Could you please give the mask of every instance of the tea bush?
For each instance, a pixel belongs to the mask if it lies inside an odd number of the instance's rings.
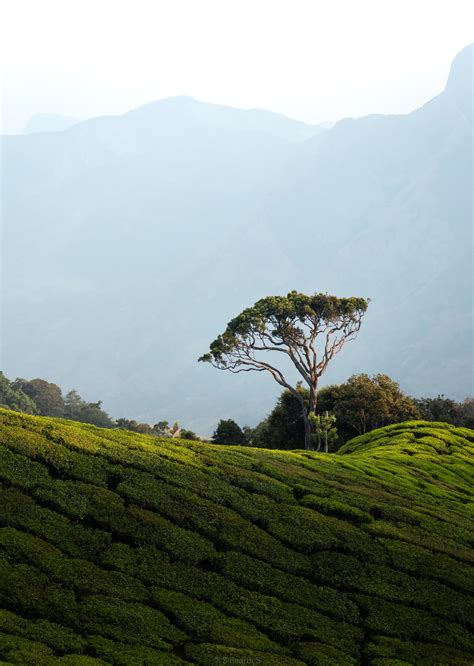
[[[472,498],[474,431],[445,424],[414,422],[389,426],[351,440],[336,455],[216,445],[155,437],[0,410],[0,609],[0,662],[13,664],[118,665],[250,663],[275,666],[322,665],[470,664],[474,662],[473,548],[474,519]]]

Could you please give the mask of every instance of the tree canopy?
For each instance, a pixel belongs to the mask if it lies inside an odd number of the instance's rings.
[[[28,380],[17,378],[13,384],[14,388],[20,390],[31,398],[37,407],[39,414],[44,416],[63,417],[65,414],[65,405],[61,390],[59,386],[55,384],[39,378]]]
[[[38,414],[39,411],[34,401],[22,390],[20,386],[13,383],[5,377],[4,373],[0,371],[0,406],[6,408],[31,414]]]
[[[338,430],[345,441],[351,438],[377,428],[392,424],[421,418],[420,412],[414,400],[401,391],[399,384],[384,374],[378,374],[372,377],[364,373],[351,376],[348,381],[338,386],[328,386],[320,391],[320,408],[333,412],[337,420]]]
[[[218,424],[211,441],[216,444],[244,445],[247,443],[245,435],[239,425],[232,419],[221,419]]]
[[[292,290],[287,296],[270,296],[259,300],[251,307],[246,309],[228,323],[224,332],[211,343],[209,352],[200,357],[200,361],[209,362],[216,368],[236,373],[254,371],[266,371],[282,386],[291,392],[300,403],[305,427],[305,448],[312,448],[314,443],[313,425],[309,415],[314,414],[316,409],[318,381],[330,362],[348,340],[354,339],[358,332],[369,301],[361,297],[341,298],[321,293],[306,295]],[[309,389],[309,399],[305,402],[297,388],[288,381],[281,368],[268,360],[268,352],[288,358],[299,373]]]

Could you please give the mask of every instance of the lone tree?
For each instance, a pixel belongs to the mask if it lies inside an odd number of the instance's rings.
[[[314,416],[316,409],[318,381],[332,359],[342,348],[346,341],[354,338],[360,329],[362,318],[367,309],[369,301],[363,298],[341,298],[319,293],[310,296],[293,291],[286,296],[272,296],[261,299],[229,322],[224,332],[211,343],[209,352],[198,359],[210,363],[215,367],[235,373],[254,371],[270,373],[278,384],[289,390],[301,405],[305,431],[305,449],[313,449],[315,426]],[[310,390],[307,400],[297,385],[291,385],[279,368],[268,362],[268,351],[289,358]]]

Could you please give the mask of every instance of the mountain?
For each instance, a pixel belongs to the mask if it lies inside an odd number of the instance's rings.
[[[81,119],[61,116],[56,114],[38,113],[32,116],[27,123],[23,131],[23,134],[28,134],[42,132],[59,132],[69,128],[73,125],[81,122]]]
[[[176,418],[201,434],[210,434],[220,417],[255,423],[268,412],[278,391],[271,379],[258,375],[232,376],[195,362],[230,318],[262,296],[295,290],[370,297],[372,301],[357,342],[350,344],[333,363],[325,381],[341,381],[354,372],[385,372],[416,396],[443,393],[460,399],[472,391],[472,105],[472,45],[456,56],[445,91],[420,109],[403,116],[376,116],[343,120],[325,131],[260,110],[246,111],[205,104],[187,97],[172,98],[147,105],[121,116],[90,119],[59,133],[2,138],[4,201],[3,369],[10,376],[43,376],[66,387],[74,386],[89,399],[101,398],[109,412],[151,422]]]
[[[471,665],[474,656],[472,584],[472,512],[468,511],[474,431],[441,424],[413,422],[380,429],[356,439],[335,455],[222,446],[150,437],[0,410],[0,658],[3,663],[132,664],[202,664],[240,660],[283,666],[401,663]]]
[[[285,249],[285,259],[293,268],[292,283],[314,291],[314,274],[328,292],[369,296],[372,302],[358,342],[346,355],[336,378],[341,379],[350,371],[386,371],[416,395],[444,393],[460,397],[473,391],[472,379],[474,374],[472,324],[473,286],[472,239],[473,183],[472,160],[472,112],[473,46],[463,50],[453,62],[446,90],[421,108],[406,116],[370,116],[357,120],[349,119],[339,122],[333,130],[305,144],[305,153],[293,159],[264,198],[259,222],[263,233]]]

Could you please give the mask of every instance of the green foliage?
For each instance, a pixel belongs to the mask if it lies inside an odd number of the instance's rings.
[[[30,414],[37,414],[38,410],[33,400],[21,388],[19,384],[13,384],[5,377],[4,373],[0,371],[0,407],[6,408]]]
[[[389,424],[420,418],[420,413],[414,401],[402,393],[398,384],[385,375],[381,374],[376,375],[372,378],[365,374],[351,376],[345,384],[324,388],[320,391],[319,398],[320,402],[319,409],[329,410],[335,415],[339,429],[344,441],[352,437]]]
[[[369,663],[393,663],[397,660],[402,663],[416,664],[418,666],[431,666],[434,664],[440,664],[462,666],[471,666],[472,662],[472,657],[456,649],[445,647],[439,644],[413,641],[403,641],[399,639],[379,636],[375,636],[366,649],[366,657]]]
[[[223,335],[219,336],[210,346],[210,353],[203,356],[200,360],[208,361],[212,358],[219,360],[239,346],[241,339],[249,336],[258,335],[268,327],[274,329],[273,334],[284,340],[300,337],[298,326],[309,320],[320,326],[334,324],[344,318],[355,319],[366,311],[369,302],[362,298],[339,298],[320,293],[307,295],[293,291],[286,296],[273,296],[260,299],[253,307],[246,309],[240,314],[229,322]]]
[[[65,418],[80,422],[89,423],[97,426],[106,428],[113,427],[114,423],[107,413],[102,410],[101,406],[102,402],[92,403],[86,403],[74,389],[66,395],[65,402]]]
[[[336,499],[331,499],[308,494],[303,497],[301,501],[302,505],[316,510],[321,513],[338,517],[347,520],[356,524],[362,524],[373,520],[372,516],[367,512]]]
[[[236,422],[231,419],[226,420],[220,420],[213,435],[212,441],[216,444],[221,444],[242,445],[246,444],[246,439],[243,432]]]
[[[85,598],[79,605],[79,610],[77,618],[78,624],[89,633],[96,633],[112,639],[128,643],[145,645],[153,648],[164,649],[170,648],[171,644],[180,644],[186,639],[186,635],[170,622],[164,614],[158,610],[145,605],[128,603],[118,599],[104,596],[91,596]]]
[[[184,439],[194,441],[200,441],[200,439],[196,434],[196,433],[190,430],[181,428],[179,435],[181,439]]]
[[[304,662],[310,666],[352,666],[358,663],[356,659],[348,655],[334,647],[314,642],[305,642],[299,644],[296,648],[296,653]]]
[[[337,430],[335,426],[336,421],[336,417],[326,410],[321,414],[310,413],[309,416],[314,425],[314,434],[315,444],[313,448],[318,451],[322,449],[327,453],[337,440]]]
[[[474,428],[474,398],[467,398],[461,403],[449,398],[447,398],[443,395],[439,395],[435,398],[422,398],[414,400],[423,420],[438,422],[444,422],[463,427]]]
[[[29,640],[18,636],[14,636],[0,631],[0,656],[2,659],[2,663],[29,665],[45,665],[50,664],[55,653],[43,643]]]
[[[299,449],[304,448],[304,425],[301,406],[300,402],[287,389],[281,393],[276,405],[268,417],[256,427],[252,445],[257,447],[279,449]],[[298,390],[307,398],[308,391],[299,386]]]
[[[254,650],[236,648],[206,643],[197,645],[191,644],[186,648],[186,654],[192,662],[204,666],[227,664],[272,664],[272,666],[302,666],[304,662],[298,660],[287,656],[282,656],[260,651]]]
[[[60,387],[53,383],[52,383],[39,378],[30,380],[18,379],[12,385],[17,389],[19,389],[29,396],[36,406],[38,413],[44,416],[63,417],[66,411],[65,404]]]
[[[152,595],[153,600],[168,614],[172,616],[180,627],[195,639],[201,642],[210,642],[235,647],[242,647],[250,649],[281,652],[281,648],[267,637],[256,629],[253,625],[241,620],[230,617],[217,610],[214,606],[203,601],[193,599],[179,592],[157,588],[153,588]]]
[[[127,643],[116,640],[107,639],[101,636],[92,636],[88,641],[88,648],[98,657],[118,666],[141,666],[145,665],[156,666],[178,666],[186,662],[181,659],[168,652],[158,650],[144,645]]]
[[[90,423],[100,427],[108,428],[114,425],[113,421],[101,407],[101,401],[94,403],[88,403],[81,398],[77,391],[71,390],[64,399],[59,386],[39,378],[28,380],[17,378],[14,382],[10,382],[0,372],[0,406],[4,406],[14,410],[32,414],[40,414],[44,416],[58,417],[86,423]]]
[[[4,610],[0,610],[0,631],[22,637],[32,641],[43,643],[52,649],[59,653],[75,652],[79,653],[83,651],[87,644],[85,639],[64,626],[44,620],[27,620],[11,612]]]
[[[233,446],[221,446],[26,415],[0,409],[0,608],[0,662],[21,664],[123,664],[238,663],[343,665],[412,663],[469,664],[473,656],[474,589],[472,539],[474,524],[471,500],[474,432],[465,428],[419,421],[390,425],[350,441],[335,455]]]
[[[371,378],[367,375],[362,374],[353,376],[343,384],[324,387],[318,392],[316,412],[312,419],[316,425],[314,437],[321,450],[325,450],[325,432],[328,432],[328,449],[333,452],[345,442],[357,435],[389,424],[402,422],[419,417],[420,413],[417,402],[402,393],[397,383],[385,375],[377,375]],[[304,424],[300,401],[289,391],[285,389],[280,396],[275,407],[270,414],[256,429],[252,445],[265,448],[294,449],[304,448]],[[310,391],[299,385],[298,390],[307,405]]]

